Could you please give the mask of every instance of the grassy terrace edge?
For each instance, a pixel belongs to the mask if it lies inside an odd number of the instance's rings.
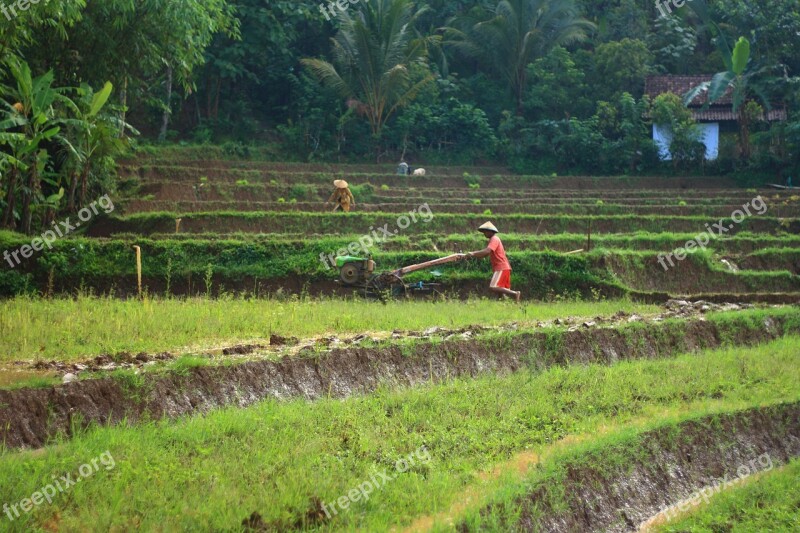
[[[561,530],[631,530],[668,505],[684,499],[725,477],[737,478],[738,466],[752,464],[766,454],[774,463],[783,464],[800,455],[800,402],[795,401],[700,417],[690,417],[645,431],[632,429],[571,449],[550,461],[522,483],[507,487],[494,503],[479,512],[472,511],[458,527],[458,531]]]
[[[249,239],[182,236],[178,239],[150,238],[128,235],[124,238],[103,239],[79,238],[57,241],[47,253],[28,260],[16,268],[0,270],[0,296],[40,292],[73,292],[88,284],[98,293],[130,294],[136,287],[132,244],[142,248],[144,285],[157,294],[170,294],[170,288],[177,294],[222,294],[224,289],[261,295],[276,291],[280,287],[289,292],[302,293],[308,284],[323,283],[313,293],[336,293],[337,270],[331,267],[330,256],[346,250],[347,246],[358,241],[356,237],[323,237],[315,239]],[[657,258],[682,244],[677,235],[667,234],[660,237],[640,237],[642,244],[655,250],[630,251],[615,249],[617,239],[594,237],[593,252],[569,256],[557,251],[524,249],[538,246],[585,247],[587,241],[573,234],[567,238],[544,237],[537,243],[518,236],[509,236],[507,245],[514,270],[514,284],[523,287],[526,297],[541,298],[592,296],[620,297],[632,290],[687,294],[691,292],[800,292],[800,280],[794,275],[800,251],[774,248],[784,241],[779,237],[739,237],[711,243],[712,249],[688,254],[688,258],[665,273]],[[412,247],[408,239],[392,241],[371,248],[381,271],[437,258],[449,252],[480,248],[484,243],[474,239],[456,237],[441,239],[425,236],[418,239]],[[488,263],[466,262],[446,266],[439,281],[449,290],[471,291],[485,286],[490,275]],[[713,246],[754,248],[753,241],[774,246],[768,251],[747,256],[743,266],[751,265],[757,269],[730,273],[715,259]],[[26,243],[23,238],[3,232],[0,236],[0,248],[13,249]],[[411,281],[430,279],[430,272],[408,276]],[[785,237],[787,244],[796,245],[794,237]],[[421,250],[442,249],[438,253]]]
[[[711,498],[708,505],[690,509],[689,514],[684,514],[678,519],[656,528],[660,533],[678,533],[684,531],[718,531],[726,528],[734,522],[739,529],[751,531],[792,531],[800,521],[800,459],[796,458],[784,467],[774,466],[775,470],[766,472],[754,479],[749,480],[745,479],[743,485],[728,489]]]
[[[120,370],[109,378],[85,380],[58,386],[33,389],[0,390],[0,440],[10,447],[30,446],[40,447],[58,435],[70,436],[84,426],[167,417],[171,418],[232,404],[246,406],[266,398],[289,399],[295,397],[316,400],[327,397],[341,398],[370,392],[386,386],[412,386],[464,376],[546,369],[553,366],[596,363],[612,364],[624,359],[661,358],[723,346],[750,346],[800,331],[800,309],[711,314],[704,320],[671,320],[654,324],[634,323],[615,328],[597,328],[570,331],[557,328],[490,333],[468,340],[411,341],[402,343],[387,342],[373,347],[337,349],[322,353],[313,351],[275,361],[265,360],[209,366],[194,366],[164,373],[141,374]]]
[[[548,450],[572,449],[605,435],[631,434],[688,419],[798,399],[797,336],[748,349],[729,348],[666,359],[625,361],[612,366],[590,365],[551,368],[540,373],[460,379],[339,400],[326,398],[314,403],[265,401],[246,409],[227,409],[169,423],[151,422],[133,427],[98,428],[78,434],[75,439],[36,453],[1,450],[0,474],[11,482],[0,485],[0,498],[11,503],[50,482],[52,474],[70,472],[79,462],[109,451],[118,466],[72,489],[69,496],[37,509],[12,526],[21,531],[48,522],[56,515],[62,528],[91,527],[99,531],[115,527],[234,530],[254,513],[273,528],[332,530],[358,528],[386,530],[388,524],[406,524],[461,501],[470,486],[491,496],[509,481],[503,478],[496,484],[485,479],[500,461],[516,464],[517,454],[532,450],[544,457]],[[334,501],[377,471],[393,468],[397,460],[424,445],[430,453],[431,461],[420,464],[350,509],[328,520],[319,505]]]

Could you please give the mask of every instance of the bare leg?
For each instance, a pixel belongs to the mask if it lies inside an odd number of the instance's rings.
[[[521,292],[503,288],[499,287],[490,287],[490,290],[497,294],[509,296],[515,298],[518,303],[521,298]]]

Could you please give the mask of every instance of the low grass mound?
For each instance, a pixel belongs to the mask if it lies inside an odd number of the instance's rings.
[[[490,474],[496,465],[526,451],[543,453],[556,442],[587,441],[624,428],[653,428],[667,421],[798,399],[800,373],[795,336],[754,348],[719,350],[670,359],[623,362],[610,367],[593,365],[550,369],[540,373],[521,372],[507,377],[486,377],[398,391],[385,391],[344,400],[265,402],[248,409],[230,409],[172,423],[155,422],[134,428],[98,428],[39,453],[0,451],[0,475],[9,482],[0,485],[0,500],[16,503],[53,481],[53,476],[76,472],[81,463],[106,454],[114,463],[55,497],[52,504],[38,506],[7,525],[15,530],[29,530],[56,523],[59,528],[105,531],[110,529],[229,530],[255,523],[271,529],[345,529],[386,530],[463,501],[464,489],[477,488],[479,494],[492,495],[510,479]],[[369,479],[380,479],[379,472],[391,477],[365,499],[340,499]]]
[[[261,234],[247,233],[202,233],[190,234],[174,233],[155,233],[144,239],[139,235],[128,233],[113,234],[112,240],[122,240],[127,242],[155,240],[182,241],[234,241],[242,245],[254,243],[279,245],[294,248],[304,248],[315,243],[324,242],[324,247],[337,250],[359,239],[363,235],[345,234],[333,236],[315,235],[311,237],[296,233]],[[455,234],[423,233],[412,237],[399,235],[375,245],[372,249],[376,252],[429,252],[433,251],[450,252],[478,249],[487,242],[485,238],[476,232],[453,233]],[[656,233],[636,232],[638,233],[592,235],[591,241],[592,249],[666,252],[685,246],[687,242],[696,238],[697,233]],[[717,253],[735,257],[756,252],[773,250],[777,252],[800,248],[800,235],[775,235],[740,232],[734,236],[712,239],[707,247]],[[508,251],[542,251],[569,252],[588,247],[587,235],[567,233],[534,235],[514,233],[503,233],[503,241]],[[20,236],[0,231],[0,239],[4,242],[24,243]]]

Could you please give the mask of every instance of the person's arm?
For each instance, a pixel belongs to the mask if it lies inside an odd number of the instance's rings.
[[[338,190],[339,189],[335,190],[334,191],[328,200],[325,204],[326,206],[333,202],[336,198],[337,196]]]
[[[347,194],[349,197],[351,205],[355,206],[355,200],[353,195],[349,188],[347,190]]]
[[[492,250],[492,249],[488,247],[480,251],[470,252],[466,254],[466,258],[474,258],[481,259],[487,257],[491,254]]]

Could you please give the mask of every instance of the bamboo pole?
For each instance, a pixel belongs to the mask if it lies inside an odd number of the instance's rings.
[[[463,259],[464,255],[462,254],[454,254],[449,256],[442,258],[422,263],[408,266],[395,271],[393,272],[398,276],[402,276],[414,272],[457,261]]]

